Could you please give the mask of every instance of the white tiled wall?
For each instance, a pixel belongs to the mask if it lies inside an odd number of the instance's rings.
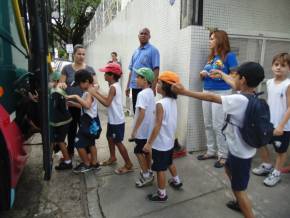
[[[202,68],[206,61],[208,53],[208,32],[207,27],[217,27],[230,33],[230,35],[252,35],[257,36],[263,34],[268,36],[290,38],[290,27],[289,23],[290,17],[290,0],[217,0],[204,0],[204,26],[190,26],[180,30],[180,0],[176,0],[173,6],[169,5],[169,0],[131,0],[124,9],[118,15],[88,47],[87,52],[87,62],[95,68],[101,67],[109,60],[111,51],[115,51],[118,53],[122,63],[124,74],[122,79],[123,91],[126,85],[128,76],[128,66],[132,54],[139,44],[137,35],[140,29],[147,26],[151,31],[151,43],[159,49],[161,57],[161,71],[169,69],[179,73],[185,86],[195,90],[201,90],[201,82],[199,78],[198,73]],[[178,101],[179,121],[177,134],[182,144],[187,145],[189,150],[194,150],[198,149],[205,144],[204,130],[201,102],[183,97],[179,97]],[[260,58],[261,45],[256,41],[232,39],[233,47],[243,47],[248,46],[246,50],[240,50],[240,56],[244,60],[251,59],[255,60]],[[101,73],[98,77],[104,92],[107,86]]]

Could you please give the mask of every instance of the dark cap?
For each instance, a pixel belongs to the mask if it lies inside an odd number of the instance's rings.
[[[237,75],[238,73],[241,77],[245,77],[248,86],[251,87],[256,87],[258,86],[260,82],[262,82],[265,76],[263,67],[258,63],[254,62],[248,62],[241,64],[237,69]]]

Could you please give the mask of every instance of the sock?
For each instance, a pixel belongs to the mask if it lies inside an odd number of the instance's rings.
[[[64,163],[66,164],[70,164],[71,162],[71,160],[65,160]]]
[[[179,176],[178,175],[174,177],[173,176],[174,181],[178,184],[181,182]]]
[[[263,166],[266,166],[264,167],[268,169],[272,168],[272,164],[268,163],[264,163],[266,162],[262,163]]]
[[[166,196],[166,189],[158,189],[158,193],[161,198],[162,196],[162,198]]]
[[[279,170],[275,169],[274,169],[272,173],[273,174],[276,176],[280,176],[281,172]]]
[[[150,174],[148,170],[147,172],[146,172],[142,174],[144,178],[149,178],[150,176]]]

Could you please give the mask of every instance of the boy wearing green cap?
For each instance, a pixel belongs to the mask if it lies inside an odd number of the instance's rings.
[[[63,161],[60,162],[58,166],[55,167],[56,170],[61,170],[72,169],[72,162],[67,149],[65,141],[66,136],[68,132],[69,124],[72,119],[70,114],[68,110],[67,103],[65,98],[66,94],[64,90],[58,87],[59,80],[62,73],[55,71],[51,76],[52,83],[52,87],[50,90],[50,117],[51,137],[51,141],[56,152],[59,148],[61,150],[63,157]]]
[[[140,188],[146,186],[151,185],[154,179],[152,171],[150,170],[151,166],[151,154],[143,151],[143,148],[146,143],[148,138],[152,131],[154,122],[155,106],[155,99],[153,90],[151,89],[151,85],[154,80],[154,72],[149,68],[140,68],[136,70],[137,76],[136,82],[138,87],[143,90],[138,94],[136,104],[136,112],[134,118],[134,122],[131,137],[135,141],[136,145],[134,149],[134,152],[138,160],[141,169],[140,178],[136,182],[136,187]]]

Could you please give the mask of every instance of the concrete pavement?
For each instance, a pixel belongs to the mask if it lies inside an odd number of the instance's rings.
[[[113,173],[114,169],[123,165],[122,157],[118,156],[118,165],[104,167],[98,172],[88,172],[85,176],[89,214],[92,217],[122,218],[137,217],[165,217],[172,218],[176,217],[221,218],[234,218],[242,217],[242,215],[225,207],[225,203],[232,198],[229,182],[224,173],[224,169],[217,169],[213,167],[214,160],[201,161],[195,160],[198,153],[174,160],[184,185],[181,191],[177,191],[168,186],[167,191],[169,198],[167,202],[163,203],[154,203],[150,202],[146,199],[146,195],[156,190],[156,183],[152,186],[139,189],[135,187],[135,180],[138,178],[139,172],[137,161],[133,153],[134,143],[129,143],[128,140],[132,123],[132,117],[126,117],[126,136],[124,141],[136,169],[134,172],[124,175],[117,175]],[[282,182],[273,188],[265,187],[262,183],[264,177],[251,176],[248,192],[249,196],[253,203],[254,210],[256,217],[281,218],[290,218],[290,174],[282,176]],[[109,156],[107,144],[105,137],[106,127],[106,116],[101,113],[101,118],[103,126],[103,132],[101,138],[97,141],[98,155],[99,160],[105,160]],[[253,163],[253,166],[257,166],[260,161],[256,158]]]

